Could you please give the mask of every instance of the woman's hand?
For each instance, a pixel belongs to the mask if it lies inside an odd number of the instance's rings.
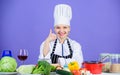
[[[45,57],[48,53],[50,49],[49,44],[50,42],[56,39],[56,35],[54,33],[53,34],[51,29],[50,28],[50,32],[47,38],[44,43],[43,52],[43,56]]]
[[[55,67],[56,67],[56,70],[60,70],[64,68],[59,64],[50,64]]]
[[[51,28],[48,36],[46,40],[46,41],[50,42],[55,40],[57,38],[56,34],[52,33],[52,29]]]

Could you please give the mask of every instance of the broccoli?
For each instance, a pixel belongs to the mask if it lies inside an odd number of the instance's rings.
[[[34,69],[32,73],[33,74],[39,74],[50,75],[51,70],[51,66],[50,63],[46,62],[48,61],[43,60],[42,61],[38,61],[38,63],[36,67]]]
[[[51,66],[51,72],[55,72],[56,71],[56,67],[52,65]]]

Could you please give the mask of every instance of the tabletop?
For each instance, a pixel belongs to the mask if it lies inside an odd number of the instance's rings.
[[[120,73],[102,73],[100,74],[92,74],[95,75],[120,75]]]

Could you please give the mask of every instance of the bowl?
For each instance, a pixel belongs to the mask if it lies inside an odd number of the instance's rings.
[[[102,68],[103,66],[102,62],[95,62],[97,63],[93,62],[84,62],[83,65],[83,67],[90,71],[92,74],[101,74],[102,72]]]

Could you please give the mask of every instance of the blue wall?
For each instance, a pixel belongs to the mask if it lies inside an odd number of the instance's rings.
[[[99,54],[107,52],[108,53],[119,53],[120,55],[120,0],[0,0],[0,54],[3,50],[7,49],[12,50],[13,56],[13,58],[14,56],[20,65],[21,63],[17,58],[18,50],[22,48],[24,49],[28,49],[29,51],[29,56],[27,60],[24,62],[27,64],[33,64],[37,63],[37,61],[39,53],[39,47],[41,43],[45,40],[49,32],[50,27],[51,28],[53,29],[53,22],[54,24],[53,15],[54,6],[57,4],[62,3],[66,3],[68,4],[72,7],[73,11],[73,17],[71,23],[71,30],[70,37],[75,40],[79,42],[82,46],[83,56],[84,54],[84,60],[96,60],[99,58]]]

